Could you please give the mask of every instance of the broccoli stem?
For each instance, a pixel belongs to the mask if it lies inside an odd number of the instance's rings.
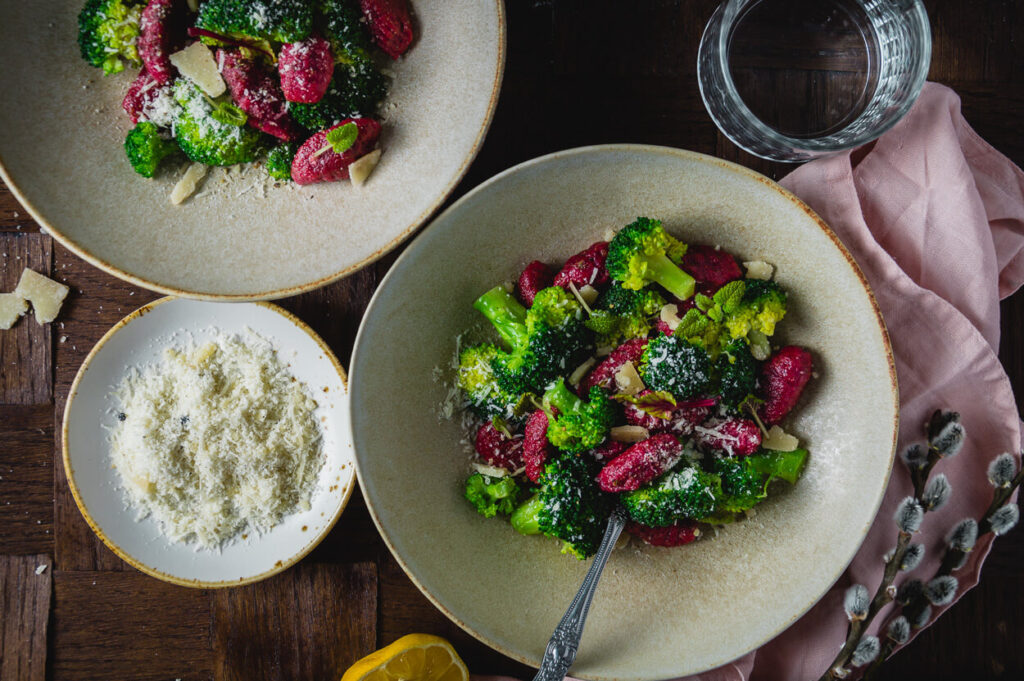
[[[510,521],[513,528],[521,534],[528,535],[540,534],[539,518],[539,514],[543,506],[543,504],[538,495],[534,495],[515,509],[511,516]]]
[[[583,403],[581,399],[570,391],[565,384],[564,379],[559,379],[556,383],[548,388],[543,397],[544,402],[549,405],[556,407],[562,414],[578,411]]]
[[[494,326],[502,338],[514,349],[526,346],[528,342],[527,331],[525,323],[526,315],[526,309],[510,294],[501,286],[492,289],[483,294],[474,303],[474,308],[483,314]]]
[[[686,300],[693,296],[695,289],[695,279],[680,268],[664,254],[643,256],[647,266],[647,276],[670,292],[674,296],[682,300]]]

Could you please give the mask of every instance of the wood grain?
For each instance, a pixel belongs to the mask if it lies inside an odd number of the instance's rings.
[[[51,650],[53,678],[63,681],[110,681],[116,679],[139,681],[193,681],[213,679],[214,655],[211,646],[211,612],[209,592],[170,585],[132,570],[128,572],[56,572],[54,576],[54,627]]]
[[[306,563],[260,583],[235,589],[221,589],[213,593],[213,632],[216,655],[215,680],[220,681],[299,681],[307,679],[339,679],[347,667],[376,648],[377,604],[377,577],[375,564],[369,563],[323,565]]]
[[[56,530],[55,560],[59,570],[125,570],[129,567],[102,543],[84,521],[70,491],[63,466],[61,427],[64,409],[70,387],[83,361],[97,341],[119,320],[138,307],[157,298],[157,294],[127,284],[89,265],[58,244],[54,252],[54,270],[58,278],[73,290],[56,324],[59,336],[55,344],[54,421],[57,425],[53,455],[55,464],[54,519]]]
[[[44,555],[12,556],[0,556],[0,681],[45,681],[47,665],[47,629],[50,611],[52,570],[49,557]],[[40,566],[46,566],[46,570],[36,573]]]
[[[10,330],[0,331],[0,404],[47,404],[52,399],[51,324],[41,325],[37,323],[30,309]],[[52,246],[50,237],[39,234],[0,232],[0,292],[14,291],[24,269],[29,268],[47,276],[51,275]]]
[[[12,555],[52,553],[54,544],[53,503],[53,462],[52,458],[53,426],[52,408],[48,405],[33,406],[0,406],[0,502],[0,554]]]

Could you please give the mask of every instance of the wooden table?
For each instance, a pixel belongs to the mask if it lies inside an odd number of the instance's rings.
[[[60,462],[60,423],[70,383],[88,350],[115,321],[156,295],[117,280],[81,261],[42,232],[5,188],[0,188],[0,290],[12,290],[24,264],[51,274],[73,288],[58,322],[43,328],[27,318],[0,336],[0,681],[51,679],[246,679],[335,679],[354,660],[410,631],[434,632],[452,639],[474,672],[531,676],[530,671],[475,642],[426,601],[399,568],[379,538],[358,492],[329,538],[300,565],[262,583],[238,589],[207,591],[170,586],[133,570],[108,550],[86,526],[70,494]],[[497,172],[534,156],[578,145],[628,141],[683,147],[735,160],[778,179],[789,169],[742,154],[715,130],[699,99],[695,71],[697,43],[716,0],[614,1],[515,0],[508,4],[509,48],[504,87],[491,133],[455,197]],[[981,135],[1019,164],[1024,162],[1020,117],[1024,110],[1024,3],[1006,0],[928,2],[935,42],[931,78],[953,86],[962,96],[964,114]],[[1024,532],[1019,530],[996,542],[978,587],[885,668],[884,679],[1024,678]],[[346,363],[364,307],[394,255],[340,282],[281,303],[312,325]],[[1024,394],[1024,293],[1004,301],[1002,357],[1019,396]]]

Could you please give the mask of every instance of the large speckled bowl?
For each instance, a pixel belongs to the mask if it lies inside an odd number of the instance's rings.
[[[482,142],[496,103],[504,66],[505,26],[503,0],[412,0],[417,38],[408,54],[390,66],[395,78],[384,109],[383,158],[371,178],[361,189],[344,182],[305,187],[268,188],[261,168],[241,176],[212,173],[196,196],[178,208],[167,199],[181,169],[148,181],[134,174],[124,156],[123,139],[131,125],[119,104],[136,71],[105,77],[78,56],[76,16],[85,0],[54,2],[0,2],[0,93],[0,174],[39,223],[76,254],[119,277],[162,293],[220,300],[282,297],[322,286],[380,257],[413,232],[443,201],[464,174]]]
[[[482,325],[470,303],[491,285],[516,278],[523,264],[534,259],[558,262],[640,215],[661,218],[670,231],[687,241],[718,244],[745,259],[764,259],[776,265],[778,281],[790,291],[791,310],[781,328],[781,339],[811,348],[818,374],[788,426],[812,452],[804,478],[758,507],[756,515],[681,549],[629,548],[613,554],[597,593],[572,675],[593,679],[664,679],[716,667],[750,651],[782,631],[822,596],[851,560],[873,519],[888,480],[897,426],[897,388],[885,327],[861,273],[831,231],[805,205],[771,181],[744,168],[694,153],[658,147],[607,146],[570,150],[527,162],[490,179],[439,216],[398,260],[373,299],[362,326],[351,366],[351,408],[359,479],[373,517],[396,558],[425,594],[455,622],[493,647],[525,663],[537,665],[550,634],[578,586],[588,565],[560,554],[557,541],[517,535],[504,521],[482,519],[461,497],[460,484],[470,470],[459,424],[439,417],[457,334]]]

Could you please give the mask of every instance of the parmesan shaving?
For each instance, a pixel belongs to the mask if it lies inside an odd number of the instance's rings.
[[[507,477],[511,474],[505,468],[474,462],[472,465],[475,470],[483,475],[494,478],[500,478]]]
[[[661,308],[660,315],[660,320],[670,327],[673,332],[676,329],[681,321],[681,319],[678,315],[678,306],[675,304],[667,304]]]
[[[578,386],[587,373],[596,363],[596,358],[591,357],[573,371],[568,380],[571,386]]]
[[[794,436],[785,432],[782,428],[777,425],[772,425],[767,434],[760,445],[765,449],[775,451],[789,452],[798,448],[799,444],[799,440]]]
[[[609,435],[612,440],[625,443],[633,443],[645,440],[649,437],[649,431],[645,428],[641,426],[631,425],[612,427],[609,432]]]
[[[195,191],[199,183],[205,176],[207,172],[207,166],[201,163],[192,163],[186,170],[173,189],[170,195],[171,204],[178,205],[191,196]]]
[[[378,164],[381,156],[381,151],[376,149],[354,161],[348,168],[351,181],[354,186],[362,186]]]
[[[220,335],[200,347],[166,348],[161,362],[131,371],[114,392],[119,418],[111,434],[111,457],[128,500],[143,516],[151,516],[170,540],[191,543],[206,549],[217,548],[244,532],[266,533],[291,513],[309,509],[311,496],[324,462],[321,433],[314,412],[317,406],[308,388],[289,373],[268,341],[249,330],[241,336]]]
[[[750,279],[767,280],[771,280],[774,269],[771,264],[761,261],[751,261],[742,263],[746,270],[746,278]]]
[[[13,325],[28,309],[28,304],[21,296],[11,293],[0,294],[0,329],[6,330],[10,329]]]
[[[636,395],[644,390],[645,386],[633,363],[627,361],[615,374],[614,379],[620,393],[628,395]]]
[[[68,287],[30,269],[26,268],[22,273],[18,284],[12,294],[31,302],[37,323],[42,324],[51,322],[56,318],[69,291]]]
[[[211,49],[202,43],[197,41],[185,48],[169,55],[170,62],[175,66],[182,76],[190,80],[206,94],[211,97],[218,97],[226,91],[227,87],[218,69],[216,60]]]
[[[580,296],[589,306],[593,306],[599,296],[599,291],[588,283],[578,290]]]

